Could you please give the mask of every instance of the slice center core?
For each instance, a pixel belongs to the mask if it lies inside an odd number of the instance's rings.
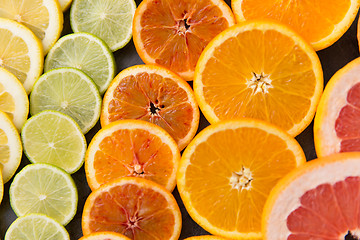
[[[157,115],[158,113],[161,109],[159,107],[155,106],[155,104],[151,102],[150,101],[150,106],[149,110],[151,115]]]
[[[253,94],[262,93],[266,93],[270,92],[267,90],[274,87],[271,84],[272,80],[268,77],[270,76],[263,73],[259,74],[253,72],[253,77],[249,80],[247,80],[246,85],[247,83],[247,87],[253,89]]]
[[[184,34],[189,30],[190,26],[189,24],[188,26],[187,19],[182,19],[184,20],[180,20],[178,23],[178,32],[182,34]]]
[[[250,169],[243,166],[241,170],[238,172],[233,172],[231,177],[230,180],[230,184],[234,189],[243,190],[249,190],[251,187],[251,183],[253,179],[252,176]]]

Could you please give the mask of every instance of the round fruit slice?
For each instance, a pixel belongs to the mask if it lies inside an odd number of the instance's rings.
[[[18,218],[12,223],[7,231],[5,236],[5,240],[50,240],[48,239],[55,240],[70,240],[69,234],[63,226],[59,223],[53,219],[45,215],[41,214],[30,214],[23,217]]]
[[[8,182],[14,174],[20,164],[22,155],[22,145],[19,134],[16,128],[6,114],[0,110],[0,169],[2,169],[2,179],[4,183]]]
[[[2,171],[0,171],[0,204],[1,204],[3,197],[4,190],[4,186],[2,174]]]
[[[130,240],[132,239],[128,238],[121,234],[113,232],[98,232],[85,236],[84,236],[78,240]]]
[[[183,240],[226,240],[225,238],[209,235],[202,235],[204,236],[200,236],[190,237]]]
[[[31,91],[34,83],[42,73],[43,67],[43,52],[42,45],[38,38],[29,29],[14,21],[2,18],[0,18],[0,66],[8,70],[16,76],[24,86],[27,93]],[[12,2],[7,1],[9,5]]]
[[[132,239],[150,240],[151,239],[176,240],[179,238],[181,229],[181,213],[174,197],[163,187],[151,181],[139,178],[129,177],[125,177],[113,181],[104,185],[97,190],[91,193],[85,203],[82,219],[82,228],[84,235],[102,231],[112,231],[120,233]]]
[[[265,120],[280,127],[294,137],[302,132],[310,123],[314,116],[317,105],[321,96],[323,85],[323,76],[320,61],[314,50],[293,31],[280,24],[266,21],[249,21],[235,26],[218,35],[206,48],[200,58],[196,70],[194,84],[195,96],[204,115],[211,124],[222,120],[235,119],[244,117]]]
[[[188,1],[182,0],[169,1],[163,0],[143,0],[135,12],[133,30],[133,39],[137,52],[145,63],[156,64],[163,66],[177,73],[186,80],[193,80],[195,67],[201,53],[210,40],[227,28],[233,25],[235,21],[231,10],[227,4],[222,0],[192,0]]]
[[[166,131],[154,124],[138,120],[122,120],[113,123],[100,130],[93,138],[86,153],[85,168],[87,180],[90,187],[93,191],[103,184],[120,177],[138,177],[151,180],[163,186],[171,192],[176,184],[176,174],[180,158],[180,153],[176,143]]]
[[[87,32],[95,35],[104,40],[112,51],[115,51],[123,47],[131,40],[132,34],[132,22],[136,7],[134,0],[119,0],[115,1],[111,0],[74,0],[71,9],[70,18],[71,26],[74,32]]]
[[[333,76],[327,84],[320,102],[318,108],[314,124],[314,139],[317,156],[320,157],[340,152],[360,151],[360,124],[359,120],[360,116],[360,78],[358,77],[360,73],[360,57],[345,66],[336,73]]]
[[[317,50],[323,49],[331,45],[341,37],[348,29],[356,17],[360,4],[360,0],[344,0],[340,1],[336,0],[298,1],[278,0],[279,1],[267,0],[262,1],[254,0],[231,0],[232,6],[237,22],[240,22],[254,19],[265,18],[276,20],[288,25],[302,36]]]
[[[27,94],[23,86],[15,76],[4,68],[0,67],[0,110],[6,113],[12,121],[17,129],[20,131],[28,116],[29,108],[29,102]]]
[[[72,0],[58,0],[59,3],[62,11],[65,12],[70,6],[72,2]]]
[[[182,200],[191,217],[207,231],[212,234],[232,239],[261,239],[261,216],[265,202],[270,191],[277,182],[286,174],[306,161],[303,151],[297,141],[278,128],[268,123],[253,119],[243,119],[241,120],[226,121],[208,127],[196,136],[185,150],[182,156],[177,176],[178,189]]]
[[[36,1],[32,0],[14,0],[10,1],[6,0],[0,0],[0,17],[14,20],[24,25],[30,29],[42,42],[44,53],[45,55],[59,38],[63,27],[63,14],[60,6],[57,0],[40,0]]]
[[[30,161],[34,163],[48,163],[59,167],[71,174],[77,171],[82,165],[84,161],[87,146],[85,137],[82,133],[80,128],[74,120],[68,116],[59,112],[50,110],[46,110],[30,118],[25,124],[21,132],[21,136],[25,153]]]
[[[198,127],[200,115],[193,91],[189,85],[177,75],[164,68],[152,65],[138,65],[126,69],[119,73],[114,79],[104,97],[101,118],[101,125],[105,126],[111,122],[121,119],[138,119],[154,123],[163,128],[172,136],[179,146],[180,150],[184,149],[195,135]]]
[[[78,198],[77,189],[73,180],[69,174],[57,167],[48,164],[40,163],[35,164],[30,164],[23,168],[15,177],[10,187],[9,193],[11,206],[17,216],[23,216],[32,213],[42,213],[54,219],[63,225],[65,225],[70,222],[76,213]]]
[[[359,239],[359,213],[360,205],[358,200],[360,193],[360,153],[341,153],[318,159],[307,163],[300,168],[292,172],[282,179],[278,183],[269,196],[264,209],[263,222],[263,229],[264,239],[273,240],[284,239],[291,240],[310,239],[327,240],[350,239]]]
[[[81,71],[73,68],[59,68],[50,71],[41,76],[34,86],[33,90],[30,96],[30,112],[32,116],[44,110],[55,110],[68,115],[74,119],[80,127],[84,134],[88,132],[96,123],[100,117],[101,107],[101,98],[96,86],[88,76]]]
[[[57,42],[47,55],[45,62],[44,70],[48,71],[52,69],[63,67],[73,67],[83,71],[85,73],[90,76],[97,86],[101,94],[105,92],[114,77],[115,71],[115,62],[114,57],[111,51],[108,47],[102,40],[91,34],[85,33],[77,33],[73,34],[70,34],[63,37]]]

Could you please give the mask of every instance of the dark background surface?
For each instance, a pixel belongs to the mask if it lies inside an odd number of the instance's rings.
[[[359,49],[356,36],[358,16],[347,32],[334,44],[328,48],[317,52],[322,64],[324,76],[325,85],[334,73],[355,58],[359,57]],[[87,184],[85,175],[84,166],[79,171],[72,175],[78,189],[79,199],[77,212],[74,218],[66,227],[71,237],[71,240],[76,240],[82,236],[81,225],[81,218],[84,204],[91,191]],[[117,73],[130,66],[143,63],[136,51],[132,40],[124,48],[117,51],[114,54],[117,66]],[[4,196],[0,208],[0,239],[4,239],[6,231],[10,225],[16,218],[16,216],[11,208],[9,200],[9,189],[12,179],[4,186]],[[180,207],[182,215],[183,225],[180,240],[192,236],[208,234],[207,232],[194,222],[188,214],[179,196],[176,188],[173,193]],[[307,129],[296,138],[302,147],[308,161],[316,158],[313,140],[313,122]],[[64,25],[63,36],[72,32],[69,20],[69,9],[64,15]],[[86,136],[88,143],[94,135],[100,128],[100,124],[98,123]],[[201,113],[199,131],[210,125]],[[22,162],[18,170],[19,171],[26,165],[30,163],[23,154]],[[135,0],[138,6],[141,0]],[[225,1],[230,5],[230,0]]]

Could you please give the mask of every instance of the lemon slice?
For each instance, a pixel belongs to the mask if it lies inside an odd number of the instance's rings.
[[[24,86],[27,93],[29,93],[36,79],[41,75],[43,68],[43,52],[41,43],[38,39],[29,29],[14,21],[6,19],[0,17],[0,67],[3,67],[15,75]]]
[[[0,172],[0,205],[1,203],[3,198],[4,188],[2,176],[1,170]]]
[[[20,163],[22,155],[22,146],[19,134],[17,130],[12,122],[4,112],[0,111],[0,167],[2,168],[2,172],[3,182],[6,183],[13,176],[17,169]]]
[[[0,17],[14,20],[24,25],[30,29],[42,42],[43,46],[44,54],[46,54],[55,43],[60,36],[61,32],[63,28],[63,14],[60,7],[58,1],[54,0],[40,0],[36,1],[32,0],[0,0]]]
[[[50,240],[48,239],[55,240],[70,240],[69,234],[63,226],[53,219],[45,215],[41,214],[29,214],[29,215],[16,219],[10,226],[5,235],[5,240]]]
[[[61,7],[61,10],[64,12],[69,8],[72,2],[72,0],[58,0],[59,3]]]
[[[5,69],[0,66],[0,110],[6,113],[13,122],[16,128],[20,130],[27,118],[29,110],[29,104],[28,97],[24,88],[22,84],[18,80],[15,76]]]

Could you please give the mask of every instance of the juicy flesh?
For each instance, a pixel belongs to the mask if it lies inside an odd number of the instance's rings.
[[[186,192],[190,192],[190,199],[194,207],[200,215],[206,218],[213,225],[227,231],[237,231],[245,233],[250,232],[259,232],[261,219],[262,210],[269,192],[279,179],[296,166],[295,156],[287,147],[286,143],[278,137],[261,130],[248,127],[231,130],[224,130],[212,135],[204,142],[198,145],[194,153],[190,159],[190,163],[186,171]]]
[[[250,20],[250,19],[267,18],[274,19],[284,23],[292,27],[297,32],[305,38],[308,42],[315,43],[332,33],[336,25],[342,21],[346,14],[351,4],[351,0],[343,0],[341,1],[335,0],[279,0],[275,1],[271,0],[260,1],[256,0],[242,0],[241,8],[245,19]]]
[[[5,87],[0,82],[0,110],[6,113],[10,118],[11,119],[13,119],[13,114],[15,110],[15,100],[14,98],[9,92],[5,91]]]
[[[108,120],[111,122],[121,119],[137,119],[147,121],[155,124],[166,130],[174,139],[177,143],[189,134],[192,126],[194,110],[190,102],[186,91],[180,87],[174,80],[168,78],[164,78],[158,74],[142,72],[135,75],[131,75],[121,80],[113,95],[113,100],[110,101],[108,109],[109,116]]]
[[[153,189],[132,184],[124,184],[124,185],[112,187],[108,192],[104,192],[95,199],[90,210],[90,217],[89,228],[91,232],[112,231],[120,233],[134,240],[170,239],[174,228],[175,220],[174,214],[169,204],[163,195]]]
[[[360,83],[357,83],[350,89],[347,95],[347,103],[340,111],[335,123],[335,129],[337,136],[341,139],[340,148],[340,152],[360,151],[360,102],[359,104],[360,96]]]
[[[157,63],[179,73],[189,71],[193,72],[195,68],[197,61],[201,53],[211,39],[230,26],[228,22],[223,16],[221,9],[209,0],[190,0],[186,1],[182,0],[169,1],[165,0],[157,0],[148,2],[147,8],[140,20],[141,27],[140,36],[147,54]]]
[[[301,206],[294,210],[287,218],[287,227],[291,233],[287,239],[290,240],[303,240],[307,239],[326,240],[338,240],[343,239],[348,240],[359,239],[360,220],[359,216],[360,204],[358,200],[360,195],[360,177],[347,177],[344,181],[339,181],[334,184],[322,184],[306,192],[300,199]]]
[[[253,30],[241,32],[237,35],[226,40],[214,50],[214,54],[207,62],[202,74],[203,90],[205,100],[212,108],[216,116],[221,120],[242,117],[261,119],[277,125],[288,131],[293,125],[301,122],[311,106],[311,100],[315,90],[316,80],[311,60],[307,54],[295,44],[293,40],[274,30]]]
[[[9,161],[10,157],[10,149],[7,136],[5,132],[1,129],[0,130],[0,166],[5,163]]]
[[[153,181],[164,186],[167,184],[174,168],[173,163],[173,155],[169,146],[162,142],[162,140],[158,137],[145,130],[138,129],[134,130],[129,130],[125,129],[116,131],[109,136],[104,138],[99,145],[99,150],[95,153],[94,162],[94,167],[96,170],[96,180],[100,185],[116,178],[128,176],[131,177],[142,177]]]

